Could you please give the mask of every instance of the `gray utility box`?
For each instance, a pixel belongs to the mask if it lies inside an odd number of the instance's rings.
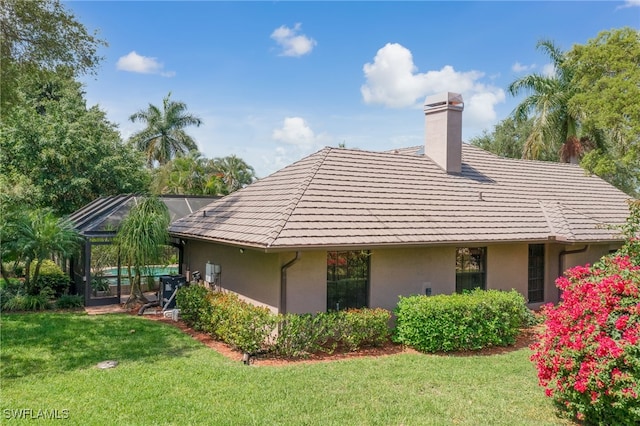
[[[164,310],[171,309],[175,308],[176,302],[174,294],[177,289],[188,284],[185,277],[181,275],[166,275],[160,277],[161,297],[160,305]]]

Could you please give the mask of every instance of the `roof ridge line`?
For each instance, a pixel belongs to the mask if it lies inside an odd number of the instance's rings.
[[[564,213],[564,210],[569,208],[559,201],[555,200],[551,201],[546,201],[538,200],[542,208],[545,217],[554,235],[560,234],[570,240],[576,239],[572,228]],[[553,216],[557,217],[559,221],[555,221],[558,227],[555,226]],[[554,210],[551,212],[546,208],[548,207]]]
[[[282,216],[279,222],[280,222],[269,235],[269,241],[265,246],[269,247],[277,240],[292,213],[293,212],[315,176],[326,159],[329,153],[333,149],[330,147],[326,147],[320,151],[321,155],[315,162],[307,175],[298,186],[296,191],[291,198],[288,205],[283,211]]]
[[[549,226],[551,233],[551,235],[556,235],[557,233],[549,214],[545,205],[545,201],[538,199],[537,198],[538,204],[539,204],[543,214],[548,226]]]

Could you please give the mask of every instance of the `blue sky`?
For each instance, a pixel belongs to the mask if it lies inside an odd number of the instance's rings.
[[[202,118],[204,125],[189,130],[205,157],[219,157],[234,154],[246,160],[261,178],[323,147],[343,143],[350,148],[385,150],[424,143],[424,121],[422,106],[425,96],[446,91],[462,93],[465,103],[463,139],[479,135],[510,114],[517,102],[505,89],[516,78],[530,72],[549,72],[548,59],[535,48],[536,42],[546,37],[567,51],[574,43],[583,44],[601,31],[626,26],[640,28],[640,0],[621,1],[541,2],[526,1],[468,2],[226,2],[74,1],[65,3],[78,20],[110,44],[100,52],[105,58],[96,76],[83,78],[88,104],[98,104],[119,127],[124,140],[143,125],[128,121],[128,116],[152,103],[158,105],[170,91],[173,99],[186,102],[190,111]]]

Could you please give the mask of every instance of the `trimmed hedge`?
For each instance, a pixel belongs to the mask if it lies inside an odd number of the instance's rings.
[[[255,353],[261,350],[272,352],[285,357],[302,357],[319,352],[331,353],[338,349],[346,351],[354,351],[366,346],[380,346],[389,340],[389,328],[390,312],[383,309],[364,309],[301,315],[296,314],[274,315],[269,309],[254,306],[241,300],[233,293],[212,292],[202,286],[188,286],[180,289],[177,294],[176,301],[184,321],[195,329],[207,332],[217,339],[227,343],[243,352]]]
[[[495,290],[478,290],[463,294],[401,297],[395,312],[397,319],[394,340],[424,352],[432,352],[466,350],[475,350],[491,346],[506,346],[514,343],[520,328],[526,325],[529,314],[523,295],[514,290],[508,292]]]
[[[280,316],[278,335],[271,349],[277,354],[288,357],[305,357],[311,354],[321,352],[332,353],[337,350],[346,351],[356,351],[363,347],[381,346],[389,340],[390,333],[389,324],[391,313],[383,309],[372,309],[364,308],[343,311],[312,314],[288,314]]]
[[[185,322],[195,329],[207,332],[217,339],[225,342],[243,352],[254,353],[263,348],[268,337],[273,331],[277,322],[277,317],[266,308],[254,306],[239,299],[237,295],[231,293],[213,292],[201,286],[191,285],[180,289],[176,296],[176,303]]]

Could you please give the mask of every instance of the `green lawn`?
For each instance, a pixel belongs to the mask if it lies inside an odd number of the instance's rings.
[[[537,384],[534,368],[528,359],[531,351],[524,349],[502,355],[462,357],[404,354],[378,358],[362,358],[326,363],[290,365],[277,367],[249,366],[227,359],[171,326],[143,318],[121,315],[88,316],[84,314],[4,314],[1,319],[0,416],[3,422],[16,410],[30,409],[33,417],[41,410],[68,410],[68,420],[63,424],[96,425],[198,424],[209,425],[493,425],[543,425],[568,424],[556,417],[553,407]],[[119,360],[119,367],[99,371],[94,364],[107,359]]]

